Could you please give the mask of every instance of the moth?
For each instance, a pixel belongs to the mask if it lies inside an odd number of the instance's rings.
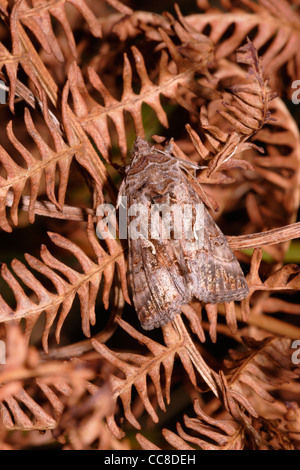
[[[172,153],[172,146],[167,144],[161,152],[140,137],[136,139],[133,149],[131,163],[126,169],[126,175],[119,190],[118,205],[125,197],[129,209],[127,218],[129,227],[133,220],[131,207],[138,207],[143,210],[144,215],[154,215],[156,227],[146,216],[144,231],[136,236],[128,236],[129,252],[129,273],[134,305],[142,327],[149,330],[163,326],[173,320],[176,314],[181,313],[181,306],[196,299],[205,303],[219,303],[242,300],[248,295],[249,291],[243,272],[225,237],[210,215],[200,197],[189,182],[187,169],[196,165],[177,159]],[[177,227],[174,221],[154,209],[163,206],[169,207],[190,208],[188,219],[194,225],[187,234],[183,231],[181,236],[174,236]],[[200,208],[201,221],[195,226],[196,208]],[[170,238],[166,237],[166,221],[169,223]],[[160,232],[158,226],[163,227]]]

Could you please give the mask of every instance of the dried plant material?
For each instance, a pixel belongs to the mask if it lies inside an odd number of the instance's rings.
[[[284,81],[283,76],[287,76],[292,81],[299,77],[299,52],[298,48],[299,38],[298,28],[299,24],[299,7],[292,2],[277,0],[266,1],[262,0],[255,2],[251,1],[234,3],[230,0],[222,3],[223,8],[230,11],[230,15],[222,12],[208,0],[207,2],[198,1],[199,7],[205,10],[206,14],[191,15],[186,21],[193,27],[197,26],[200,33],[208,25],[212,28],[209,36],[216,45],[216,59],[227,57],[235,51],[239,44],[243,43],[248,35],[252,33],[254,46],[260,51],[272,88],[283,93],[291,94],[289,84]],[[230,32],[224,41],[223,36],[225,31]]]
[[[127,53],[124,54],[123,76],[123,91],[121,101],[114,98],[93,69],[88,69],[89,80],[94,89],[98,91],[103,98],[104,106],[96,102],[89,94],[80,70],[73,61],[69,71],[69,80],[74,106],[74,110],[87,134],[91,136],[104,158],[109,162],[110,137],[108,126],[108,117],[114,122],[118,135],[118,142],[122,156],[125,157],[127,152],[127,144],[124,117],[125,112],[130,113],[134,122],[136,134],[144,138],[145,133],[142,118],[142,104],[145,103],[152,108],[163,126],[169,127],[167,116],[161,104],[160,94],[176,101],[190,111],[190,106],[179,93],[179,88],[191,88],[195,74],[206,74],[211,54],[211,43],[207,44],[201,61],[192,62],[181,55],[172,40],[163,30],[159,28],[160,37],[166,44],[167,52],[163,50],[160,58],[158,83],[156,84],[150,79],[143,56],[136,46],[132,46],[131,50],[134,60],[135,68],[140,80],[140,90],[137,94],[133,89],[133,73],[132,66]],[[171,64],[175,66],[175,71],[171,69]]]
[[[92,383],[96,376],[91,364],[87,362],[75,361],[74,365],[56,361],[44,363],[40,360],[38,352],[31,347],[27,350],[26,339],[22,335],[18,327],[9,324],[8,334],[7,365],[2,366],[0,373],[1,387],[0,408],[1,424],[8,430],[20,430],[25,431],[38,430],[42,431],[54,430],[59,437],[59,429],[64,426],[68,429],[67,423],[68,409],[73,406],[84,398],[87,404],[85,408],[100,419],[99,428],[103,430],[103,410],[107,411],[111,405],[110,392],[105,386],[99,387]],[[27,353],[16,360],[16,347],[22,346]],[[107,436],[98,434],[98,440],[109,442]],[[96,405],[94,397],[101,397],[102,405],[100,411],[100,403]],[[25,382],[30,376],[31,384],[27,392]],[[76,449],[75,434],[71,442]],[[90,431],[84,438],[91,437]],[[63,415],[65,423],[61,421]],[[77,415],[72,418],[77,419]]]
[[[28,209],[29,219],[32,224],[34,221],[34,206],[38,196],[38,192],[42,175],[45,175],[47,194],[50,200],[54,203],[56,207],[61,209],[64,203],[65,195],[67,187],[69,169],[73,154],[72,150],[65,144],[55,128],[49,121],[49,114],[46,119],[56,147],[56,153],[47,145],[37,131],[35,127],[28,109],[25,109],[24,121],[29,134],[34,140],[40,152],[40,160],[35,158],[21,143],[15,136],[13,130],[11,120],[7,127],[7,135],[14,147],[22,156],[26,164],[27,168],[23,168],[15,163],[2,147],[1,150],[1,162],[7,174],[6,180],[2,179],[1,184],[2,193],[1,198],[1,216],[2,228],[7,231],[11,231],[11,228],[6,219],[5,210],[5,202],[9,191],[13,190],[13,202],[11,208],[11,218],[15,226],[18,224],[18,205],[28,179],[30,182],[30,201]],[[55,191],[55,175],[56,167],[58,167],[60,176],[60,181],[57,201]]]
[[[253,166],[249,162],[236,159],[236,155],[248,149],[253,148],[263,153],[263,149],[250,142],[246,142],[251,138],[267,123],[273,119],[270,118],[269,103],[275,97],[274,93],[268,91],[263,69],[261,62],[253,45],[248,38],[247,44],[238,50],[237,57],[237,62],[249,65],[247,80],[242,83],[231,86],[229,90],[232,99],[231,103],[224,101],[223,104],[226,110],[220,110],[219,114],[230,123],[230,132],[223,132],[220,128],[209,123],[208,112],[205,107],[201,107],[200,116],[201,127],[205,135],[206,143],[202,141],[199,135],[193,130],[189,124],[186,127],[195,148],[201,159],[208,163],[207,169],[204,169],[199,180],[206,183],[211,183],[210,179],[213,175],[213,173],[222,170],[229,170],[232,168],[243,168],[249,170],[254,170]],[[211,182],[216,184],[216,179]],[[220,182],[221,175],[218,176]]]
[[[37,320],[41,313],[45,311],[46,317],[42,341],[44,349],[48,352],[48,336],[55,319],[59,313],[59,317],[55,330],[56,339],[59,343],[61,328],[72,306],[76,293],[80,301],[82,325],[82,330],[86,336],[90,336],[90,325],[95,324],[95,304],[100,283],[103,275],[104,279],[103,302],[108,309],[109,295],[114,274],[114,262],[119,266],[124,297],[129,301],[125,276],[125,266],[122,253],[114,242],[110,241],[109,245],[110,255],[99,245],[90,220],[88,230],[89,241],[97,257],[98,263],[93,262],[78,246],[58,234],[47,233],[55,245],[70,251],[81,265],[83,273],[78,272],[55,258],[46,247],[42,245],[41,254],[42,261],[28,254],[24,255],[30,268],[48,278],[56,288],[56,293],[46,289],[23,263],[17,260],[12,260],[12,267],[14,274],[18,276],[24,284],[34,292],[38,299],[38,303],[33,302],[23,289],[19,282],[5,264],[2,264],[1,272],[3,278],[13,291],[17,305],[14,312],[1,297],[1,305],[0,322],[8,322],[25,318],[26,330],[26,335],[28,339]]]
[[[35,216],[35,204],[37,199],[42,177],[45,178],[46,193],[50,201],[61,211],[64,204],[69,176],[71,162],[73,158],[88,171],[90,171],[92,176],[96,174],[96,170],[93,166],[93,162],[88,158],[87,151],[83,152],[83,146],[74,142],[74,136],[70,134],[71,146],[67,145],[60,134],[59,128],[55,124],[51,118],[44,95],[42,102],[43,106],[44,120],[55,146],[54,152],[38,132],[34,124],[29,110],[25,107],[24,122],[28,133],[35,143],[41,158],[35,158],[30,151],[26,149],[16,137],[13,130],[12,121],[9,122],[6,129],[8,138],[13,146],[22,156],[26,167],[22,167],[23,163],[18,165],[11,156],[6,152],[4,148],[0,147],[0,160],[6,172],[6,178],[0,178],[1,202],[0,211],[1,215],[0,220],[1,228],[9,232],[12,230],[6,218],[5,204],[6,200],[11,192],[13,193],[13,200],[10,213],[13,224],[18,226],[18,208],[21,197],[27,182],[30,182],[30,198],[28,208],[29,221],[33,224]],[[102,165],[101,169],[98,173],[96,180],[98,184],[99,190],[102,189],[101,172],[104,177],[105,170]],[[56,171],[59,175],[59,183],[56,188]]]
[[[135,428],[140,429],[140,425],[132,413],[131,404],[132,387],[135,387],[146,410],[154,422],[158,423],[158,417],[147,395],[145,385],[148,374],[154,385],[158,405],[161,410],[166,411],[165,401],[170,403],[170,390],[174,359],[175,355],[178,355],[193,385],[197,384],[195,369],[199,371],[201,375],[217,395],[216,386],[212,372],[198,353],[181,321],[177,319],[173,326],[169,325],[164,327],[164,336],[166,347],[143,335],[122,320],[117,321],[120,325],[129,334],[147,347],[151,351],[151,356],[145,356],[127,353],[115,353],[111,351],[104,345],[92,339],[92,344],[98,353],[126,375],[124,380],[113,374],[110,379],[114,402],[120,397],[126,418]],[[117,426],[114,416],[116,408],[113,413],[107,414],[106,418],[109,427],[115,436],[120,438],[125,435]],[[161,384],[160,370],[161,364],[164,369],[165,390],[163,391]]]
[[[15,5],[12,14],[24,25],[31,30],[42,46],[48,54],[53,53],[56,59],[63,63],[64,57],[52,27],[51,20],[51,15],[59,21],[63,28],[72,54],[75,58],[77,56],[76,45],[74,37],[65,12],[65,3],[69,3],[79,10],[86,21],[92,34],[96,37],[101,37],[101,32],[100,25],[93,13],[88,7],[84,0],[67,0],[60,3],[52,5],[43,0],[36,1],[32,0],[32,7],[27,0],[23,0]]]
[[[170,14],[170,5],[162,1],[159,14],[152,11],[135,10],[137,2],[74,0],[0,0],[0,219],[1,276],[0,289],[0,448],[5,450],[50,448],[71,450],[130,450],[138,448],[152,450],[281,450],[300,449],[299,376],[299,249],[300,145],[298,104],[299,98],[299,1],[265,0],[237,2],[226,0],[212,7],[209,0],[197,0],[200,15],[185,2],[178,2]],[[156,242],[127,243],[118,197],[131,147],[137,138],[150,142],[152,136],[156,143],[142,173],[139,165],[130,165],[138,178],[126,183],[126,192],[144,203],[143,194],[154,194],[157,203],[171,193],[176,200],[185,195],[202,205],[208,235],[204,245],[209,257],[179,267],[184,250],[163,265],[168,282],[162,282],[150,268],[137,289],[129,283],[131,268],[138,269],[146,251],[151,265],[160,248]],[[234,297],[215,276],[206,279],[212,253],[218,255],[218,273],[245,273],[241,296]],[[199,283],[214,286],[214,297],[203,288],[199,300],[183,294],[176,316],[164,298],[171,293],[170,278],[178,288]],[[163,327],[141,333],[136,312],[147,327],[152,313]],[[172,161],[185,169],[185,177],[173,178]],[[165,296],[151,295],[159,285]],[[165,145],[171,140],[173,148],[171,157]],[[165,163],[166,174],[155,171]],[[147,289],[152,275],[153,290]],[[145,308],[150,297],[152,310]],[[216,250],[214,242],[224,245]]]
[[[184,424],[188,431],[185,431],[181,424],[177,423],[177,434],[165,429],[161,431],[167,442],[176,449],[180,449],[192,450],[196,449],[207,450],[241,450],[245,447],[246,439],[245,432],[242,426],[232,419],[228,420],[215,419],[205,414],[196,400],[194,406],[196,417],[191,418],[185,415],[184,418]]]

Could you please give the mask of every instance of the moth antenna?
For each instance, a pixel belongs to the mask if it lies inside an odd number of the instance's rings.
[[[175,157],[177,161],[178,160],[181,164],[182,163],[183,168],[184,167],[189,167],[195,170],[198,170],[208,168],[208,166],[206,165],[201,166],[197,164],[196,163],[181,159],[177,157]]]
[[[166,151],[154,148],[156,152],[160,153],[164,155],[170,156],[169,153],[166,152]]]
[[[124,191],[126,186],[126,179],[124,179],[121,184],[119,191],[116,205],[116,209],[117,209],[121,206],[119,205],[123,205],[122,202],[122,198],[124,197],[125,193]]]
[[[154,147],[153,147],[155,151],[164,155],[171,156],[173,157],[181,163],[186,166],[192,168],[196,170],[204,169],[207,168],[207,165],[201,166],[193,162],[191,162],[187,160],[182,159],[174,155],[173,150],[174,146],[173,145],[174,140],[172,137],[165,146],[163,150],[158,149]]]
[[[174,139],[172,138],[171,137],[167,143],[163,148],[163,150],[158,149],[154,147],[155,151],[156,151],[165,155],[170,156],[175,156],[171,154],[173,153],[173,145]]]
[[[216,214],[216,212],[209,201],[205,192],[201,186],[199,182],[195,176],[191,173],[186,171],[188,170],[184,167],[181,168],[188,173],[195,181],[204,196],[204,200],[206,201],[206,205],[211,209],[214,214]],[[204,168],[206,168],[205,166]]]
[[[172,137],[165,146],[164,149],[166,153],[171,154],[173,151],[173,144],[174,140]]]
[[[195,170],[198,170],[207,168],[207,165],[201,166],[193,162],[179,158],[173,154],[172,156],[172,150],[169,151],[168,146],[165,146],[166,150],[155,149],[155,151],[164,155],[171,156],[184,166],[189,167]]]

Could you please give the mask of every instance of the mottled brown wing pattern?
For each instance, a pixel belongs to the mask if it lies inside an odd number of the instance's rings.
[[[243,272],[224,235],[212,218],[203,204],[203,246],[197,249],[189,249],[185,239],[182,240],[181,248],[185,259],[193,297],[206,303],[218,303],[234,301],[240,301],[248,295],[249,291]],[[191,186],[184,176],[185,181],[184,184],[187,195],[187,199],[195,205],[202,204],[201,199]]]
[[[175,281],[176,272],[175,268],[172,273],[165,265],[165,257],[161,257],[157,256],[158,251],[152,251],[152,247],[149,246],[144,239],[130,240],[129,244],[130,248],[130,256],[129,263],[131,267],[130,275],[133,300],[141,324],[144,329],[149,330],[162,326],[172,320],[176,314],[181,312],[181,306],[191,300],[191,296],[187,297],[187,291],[180,288],[180,277],[178,282]],[[157,246],[158,242],[152,245]]]
[[[181,264],[177,262],[181,254],[182,256],[178,240],[158,240],[150,238],[150,226],[149,228],[148,239],[140,238],[136,240],[129,237],[129,258],[130,278],[133,300],[139,319],[143,328],[149,330],[162,326],[172,320],[176,314],[181,312],[181,306],[189,302],[192,298],[191,294],[186,284],[187,279],[182,271]],[[137,198],[133,195],[130,196],[128,202],[130,206],[133,203],[141,203],[150,210],[150,206],[153,201],[150,196],[144,194]],[[162,193],[160,203],[164,203],[164,196]],[[129,224],[131,220],[129,217]]]
[[[176,314],[181,312],[181,306],[195,299],[208,303],[217,303],[241,300],[247,296],[249,291],[244,275],[239,264],[231,250],[225,237],[210,215],[180,167],[178,160],[170,154],[168,148],[163,152],[157,151],[142,139],[138,139],[135,144],[132,161],[127,170],[126,179],[120,192],[127,197],[128,206],[135,204],[142,204],[150,215],[150,206],[158,201],[160,204],[175,203],[183,206],[188,203],[194,207],[198,204],[203,206],[202,244],[192,243],[183,236],[179,239],[152,239],[149,226],[147,238],[129,239],[129,266],[133,300],[142,327],[148,330],[162,326],[172,320]],[[165,223],[160,216],[160,223]],[[128,225],[132,221],[129,216]],[[195,237],[199,235],[196,230]]]

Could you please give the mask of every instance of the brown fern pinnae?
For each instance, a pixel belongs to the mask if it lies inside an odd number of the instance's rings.
[[[204,0],[169,2],[147,2],[137,10],[133,0],[0,0],[0,450],[39,449],[129,451],[189,451],[198,458],[198,450],[300,450],[299,323],[299,253],[300,145],[298,101],[300,1],[288,0]],[[126,241],[117,194],[123,190],[145,202],[141,194],[153,194],[156,204],[168,195],[180,199],[183,179],[186,203],[197,200],[205,210],[207,238],[204,248],[218,255],[218,272],[208,279],[209,263],[197,258],[188,265],[182,239],[165,254],[157,240]],[[152,141],[155,165],[138,172],[139,186],[133,173],[145,163],[144,153],[139,166],[133,165],[132,142]],[[231,253],[235,268],[232,284],[242,279],[242,294],[232,298],[220,282],[217,273],[229,274],[224,254]],[[131,280],[146,262],[148,267],[139,285]],[[203,289],[198,297],[187,295],[201,280]],[[219,296],[214,298],[205,290],[207,285],[214,285]],[[173,283],[181,301],[173,301],[170,305]],[[113,215],[114,236],[109,236],[109,216]],[[159,260],[165,270],[158,272],[153,268]],[[179,167],[175,186],[172,165]],[[156,173],[164,165],[168,176]]]
[[[184,415],[184,424],[187,430],[186,432],[179,422],[176,427],[177,434],[168,429],[162,429],[163,438],[174,448],[180,450],[193,450],[197,449],[206,450],[243,450],[246,441],[243,427],[233,420],[229,420],[215,419],[205,414],[199,405],[196,399],[193,405],[197,416],[192,418]],[[147,440],[143,435],[137,433],[136,438],[143,449],[154,450],[152,443]]]
[[[284,96],[291,96],[291,82],[299,77],[299,52],[297,44],[299,43],[299,7],[294,8],[293,2],[277,0],[265,1],[265,0],[241,2],[226,2],[221,7],[230,12],[229,16],[209,1],[205,2],[198,0],[199,7],[206,13],[191,15],[186,19],[192,27],[196,27],[200,33],[209,25],[211,28],[209,36],[216,46],[216,55],[217,59],[230,56],[240,44],[242,44],[248,35],[262,58],[266,73],[270,79],[271,87]]]
[[[258,57],[257,52],[249,38],[247,44],[239,49],[237,55],[237,62],[247,64],[248,68],[247,81],[243,83],[232,85],[229,90],[232,99],[232,103],[225,101],[223,103],[225,110],[218,110],[219,114],[230,123],[231,130],[227,132],[223,132],[220,128],[209,123],[208,114],[207,110],[203,106],[200,111],[200,119],[201,127],[204,132],[205,138],[212,150],[207,147],[209,146],[201,142],[201,138],[197,135],[190,125],[187,125],[187,129],[190,135],[192,141],[203,162],[209,160],[208,168],[204,170],[201,176],[204,181],[208,182],[213,172],[224,169],[228,169],[243,165],[245,169],[252,170],[253,168],[249,162],[240,163],[234,156],[250,148],[254,148],[263,153],[263,149],[250,142],[245,142],[251,138],[268,122],[272,120],[270,116],[269,105],[270,101],[275,97],[273,93],[267,89],[267,82],[264,77],[264,70]],[[208,180],[203,179],[206,175]]]
[[[121,155],[125,158],[127,151],[127,146],[124,115],[125,111],[130,113],[134,122],[135,131],[138,136],[145,137],[141,111],[143,102],[149,105],[154,111],[161,124],[165,127],[169,127],[167,116],[161,104],[160,97],[161,95],[177,102],[190,111],[193,109],[180,93],[180,88],[193,90],[193,78],[198,72],[206,73],[209,60],[203,53],[200,60],[191,61],[182,56],[171,39],[164,30],[159,29],[160,36],[166,46],[168,53],[163,49],[159,65],[159,76],[157,84],[153,83],[149,76],[143,56],[136,46],[132,46],[131,51],[134,59],[134,63],[140,82],[140,90],[138,94],[133,91],[133,71],[127,53],[124,54],[123,77],[123,93],[120,101],[112,96],[99,77],[92,68],[88,69],[89,80],[94,89],[98,91],[103,98],[104,106],[96,102],[89,94],[79,68],[74,62],[69,69],[69,80],[73,101],[74,111],[84,129],[91,137],[104,158],[110,163],[109,148],[106,144],[110,142],[110,136],[108,126],[108,117],[114,122],[118,135],[118,139]],[[176,72],[170,72],[170,63],[175,64]]]
[[[48,233],[53,243],[57,246],[71,251],[82,267],[84,274],[79,273],[54,257],[44,245],[41,249],[42,262],[29,254],[25,254],[26,260],[31,268],[42,274],[52,282],[56,290],[55,294],[45,289],[24,264],[15,259],[12,263],[13,272],[37,295],[38,304],[32,301],[25,293],[21,285],[4,263],[2,267],[2,276],[14,293],[17,304],[14,314],[5,301],[1,297],[1,314],[0,318],[3,322],[24,318],[26,327],[25,334],[28,340],[35,323],[42,312],[46,313],[46,318],[42,341],[44,349],[48,352],[48,337],[50,329],[59,311],[59,318],[55,329],[56,341],[60,341],[60,332],[65,319],[69,313],[76,294],[79,298],[81,306],[82,330],[86,336],[90,336],[90,324],[95,324],[95,303],[103,273],[104,279],[103,301],[104,305],[108,309],[108,297],[114,274],[114,266],[110,264],[108,255],[99,244],[89,226],[89,239],[97,257],[98,263],[93,263],[78,246],[58,234]],[[125,277],[125,268],[122,253],[116,244],[110,241],[109,248],[112,257],[119,266],[124,297],[129,302]]]

